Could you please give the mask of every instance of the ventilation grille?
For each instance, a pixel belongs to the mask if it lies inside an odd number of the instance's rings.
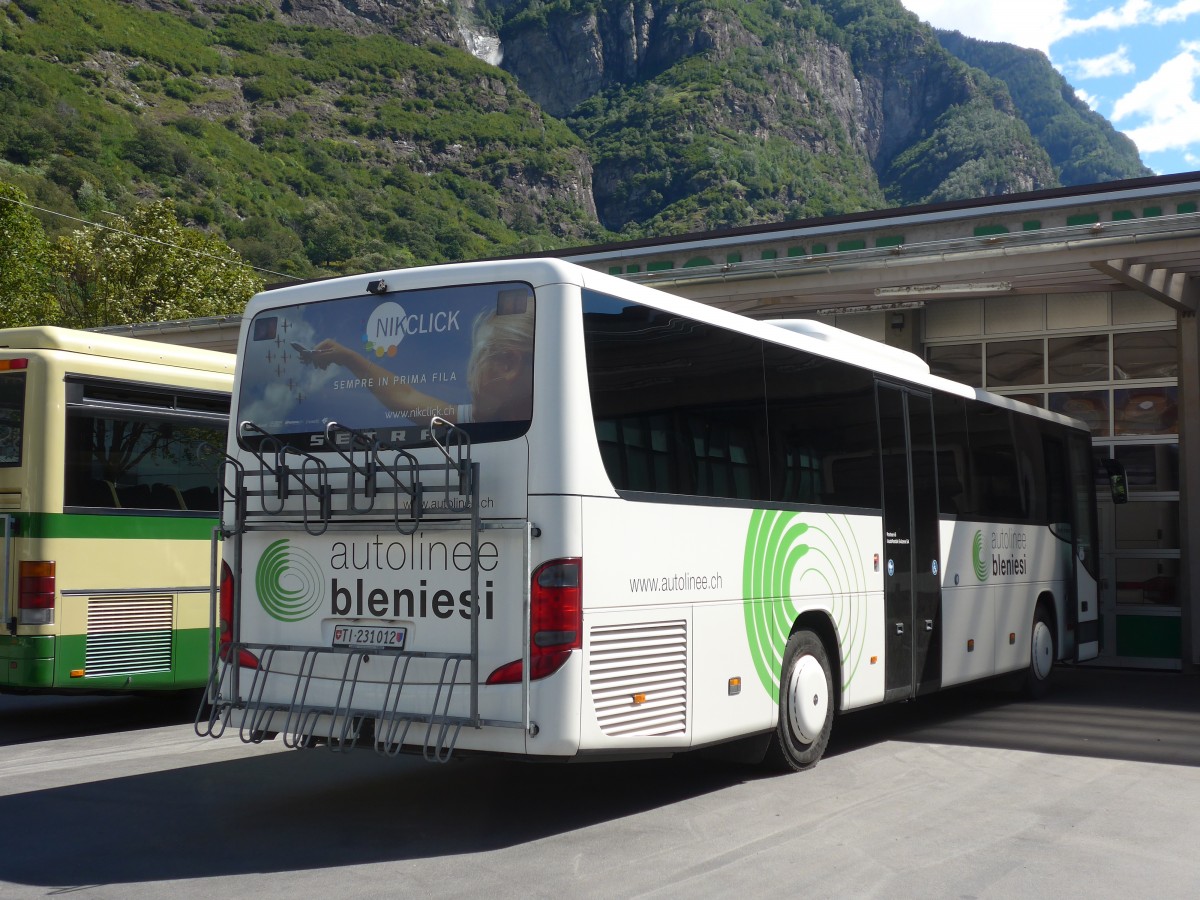
[[[664,736],[686,731],[687,675],[686,621],[672,621],[632,625],[595,627],[590,632],[589,668],[593,704],[601,730],[608,735]]]
[[[171,667],[173,604],[170,597],[89,599],[85,668],[87,677],[110,676],[169,671]]]

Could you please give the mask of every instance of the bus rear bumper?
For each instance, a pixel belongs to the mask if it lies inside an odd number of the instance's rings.
[[[54,686],[54,658],[55,636],[25,636],[0,634],[0,689],[48,689]]]

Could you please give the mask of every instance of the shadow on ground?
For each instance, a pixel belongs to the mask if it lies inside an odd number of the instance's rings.
[[[0,821],[10,823],[0,861],[0,881],[49,887],[126,883],[304,870],[452,856],[509,847],[666,806],[762,777],[756,770],[689,757],[644,762],[540,765],[489,759],[467,759],[440,766],[409,759],[382,759],[366,751],[344,756],[315,749],[267,755],[0,797]],[[885,741],[932,742],[1103,757],[1144,762],[1200,766],[1200,678],[1185,675],[1091,670],[1060,672],[1053,695],[1040,702],[1018,702],[999,692],[979,689],[956,690],[908,704],[855,713],[838,719],[829,753],[834,757]],[[821,767],[797,779],[821,777]]]
[[[201,690],[132,695],[38,695],[0,694],[0,747],[42,741],[107,734],[192,722],[202,694]]]
[[[967,686],[907,703],[845,715],[837,721],[838,742],[833,752],[845,752],[883,739],[998,748],[1200,767],[1200,675],[1082,667],[1056,670],[1050,694],[1038,701],[1022,700],[994,686]]]

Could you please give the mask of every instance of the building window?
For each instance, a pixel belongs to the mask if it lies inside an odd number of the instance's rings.
[[[1105,390],[1090,391],[1056,392],[1050,393],[1048,406],[1050,410],[1079,420],[1088,426],[1094,437],[1104,437],[1110,435],[1109,408],[1109,392]]]
[[[1113,375],[1115,380],[1178,378],[1178,350],[1177,335],[1174,330],[1153,331],[1113,334],[1113,350],[1114,358]]]
[[[1177,387],[1146,387],[1131,389],[1118,389],[1113,392],[1114,430],[1115,435],[1173,434],[1178,433]]]
[[[986,375],[985,386],[990,389],[1023,385],[1039,385],[1045,383],[1043,342],[1040,338],[1031,340],[1001,341],[989,342],[986,346]]]
[[[1109,381],[1109,354],[1108,337],[1105,333],[1065,337],[1050,338],[1048,342],[1048,355],[1049,383],[1056,384],[1101,381]]]
[[[982,360],[982,343],[963,344],[933,345],[927,348],[927,357],[931,370],[934,374],[976,387],[983,387]]]

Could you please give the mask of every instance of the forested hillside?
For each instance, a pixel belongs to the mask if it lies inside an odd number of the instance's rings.
[[[22,189],[32,204],[73,218],[38,213],[50,235],[168,198],[180,220],[228,244],[256,267],[297,276],[462,259],[1012,192],[1147,174],[1131,144],[1078,102],[1042,55],[932,32],[893,0],[646,0],[474,0],[0,0],[0,180]]]
[[[978,41],[954,32],[938,31],[939,42],[958,58],[1004,82],[1022,119],[1027,123],[1033,135],[1050,156],[1060,183],[1065,186],[1081,185],[1151,175],[1151,170],[1142,164],[1135,144],[1076,96],[1074,89],[1042,53],[1006,44]]]

